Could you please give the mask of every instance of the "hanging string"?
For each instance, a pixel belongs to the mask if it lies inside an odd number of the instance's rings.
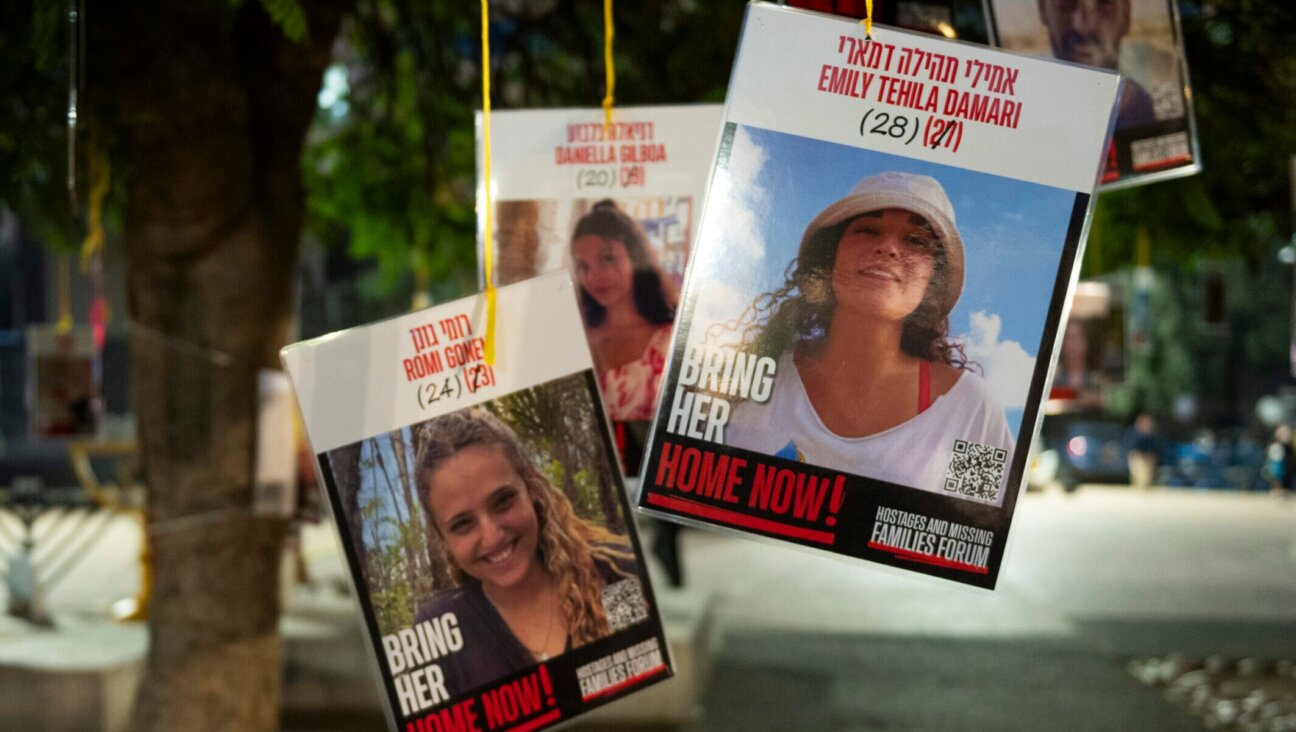
[[[68,131],[67,140],[67,157],[66,188],[74,216],[80,211],[77,195],[76,166],[76,139],[78,119],[78,93],[80,85],[80,74],[84,35],[81,22],[79,0],[69,0],[67,11],[68,29],[67,33],[68,57],[68,90],[66,122]]]
[[[414,292],[411,303],[411,311],[416,311],[430,307],[433,303],[430,293],[431,283],[427,267],[425,262],[426,254],[420,246],[411,253],[411,264],[414,270],[415,281]]]
[[[194,343],[128,319],[128,327],[132,334],[140,339],[150,341],[149,347],[161,347],[183,356],[207,361],[218,368],[235,368],[241,364],[246,367],[247,361],[227,352]]]
[[[91,145],[90,163],[91,185],[88,206],[87,234],[81,247],[80,260],[81,273],[87,272],[92,258],[102,252],[105,238],[102,222],[103,203],[109,189],[110,179],[110,170],[106,155],[96,150]]]
[[[612,121],[612,111],[614,103],[615,81],[615,71],[613,55],[614,28],[613,13],[613,0],[604,0],[605,50],[606,94],[602,103],[605,114],[605,130],[611,127]]]
[[[861,22],[865,29],[865,41],[872,40],[873,5],[873,0],[866,0],[866,17]]]
[[[73,322],[71,300],[71,270],[69,256],[60,254],[58,261],[58,308],[59,314],[56,329],[59,334],[67,334],[71,332],[73,327]]]
[[[484,348],[486,364],[494,366],[495,361],[496,292],[493,280],[493,258],[494,236],[492,219],[491,170],[490,79],[489,26],[488,0],[481,0],[482,89],[483,103],[483,152],[484,222],[484,260],[485,292],[487,303],[487,319]]]
[[[106,325],[111,319],[111,310],[103,292],[102,259],[105,237],[102,221],[103,204],[109,189],[110,181],[110,168],[107,156],[93,145],[87,144],[91,181],[87,214],[87,233],[82,245],[80,255],[80,273],[89,278],[90,288],[89,322],[96,348],[101,350],[106,339]]]

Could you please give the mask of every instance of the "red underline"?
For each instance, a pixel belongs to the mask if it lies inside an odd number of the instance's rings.
[[[522,723],[520,725],[510,728],[510,732],[529,732],[562,718],[561,710],[556,708],[543,715]]]
[[[612,694],[629,687],[635,685],[652,676],[659,674],[667,668],[665,664],[661,664],[638,674],[623,681],[598,691],[582,697],[582,701],[588,701],[595,698]]]
[[[923,554],[873,541],[868,542],[869,548],[892,552],[899,558],[922,563],[981,574],[988,574],[988,568],[978,566]]]
[[[1147,172],[1172,167],[1192,160],[1190,155],[1184,155],[1139,165],[1132,166],[1135,172]]]
[[[835,534],[831,532],[801,528],[716,507],[687,500],[650,493],[647,497],[647,502],[652,505],[736,526],[751,528],[770,533],[831,545],[835,543]]]

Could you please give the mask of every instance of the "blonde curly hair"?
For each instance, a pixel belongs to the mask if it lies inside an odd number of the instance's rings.
[[[465,447],[499,445],[523,481],[537,517],[539,528],[537,552],[541,564],[557,581],[561,609],[567,634],[573,648],[611,634],[611,630],[602,601],[602,592],[606,584],[598,569],[599,562],[611,567],[615,573],[631,577],[617,568],[617,562],[635,559],[625,539],[579,517],[565,494],[553,486],[527,459],[515,433],[497,417],[482,409],[467,409],[433,419],[421,427],[422,443],[417,458],[416,486],[430,534],[441,538],[430,503],[431,478],[434,472]],[[456,586],[477,582],[459,566],[442,540],[440,550]]]

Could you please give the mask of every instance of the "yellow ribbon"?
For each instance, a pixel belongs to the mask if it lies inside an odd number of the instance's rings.
[[[873,0],[866,0],[866,17],[859,22],[864,26],[866,40],[871,40],[872,34]]]
[[[105,237],[102,222],[103,203],[109,189],[110,179],[110,168],[106,155],[97,151],[90,154],[91,189],[89,198],[87,235],[82,244],[80,256],[80,265],[82,274],[88,271],[91,258],[102,251]]]
[[[486,363],[493,366],[495,362],[495,329],[497,296],[493,281],[493,249],[494,243],[492,217],[491,176],[490,91],[489,17],[488,0],[481,0],[483,126],[483,175],[485,216],[484,221],[484,260],[485,292],[487,303],[487,320],[484,346]]]
[[[67,334],[72,331],[73,323],[71,300],[71,272],[69,258],[65,255],[60,255],[58,261],[58,303],[59,315],[55,330],[60,334]]]
[[[611,127],[612,121],[612,111],[614,103],[615,79],[615,72],[613,56],[614,23],[613,18],[613,0],[604,0],[606,94],[602,103],[605,114],[605,130]]]
[[[102,273],[101,268],[92,266],[97,256],[102,256],[105,240],[105,236],[102,218],[103,204],[110,187],[111,171],[107,155],[92,147],[89,157],[91,180],[91,187],[89,200],[87,234],[82,244],[80,255],[80,270],[83,275],[90,275],[93,289],[92,300],[97,299],[101,302],[103,323],[111,322],[112,312],[109,302],[102,295],[101,283]]]

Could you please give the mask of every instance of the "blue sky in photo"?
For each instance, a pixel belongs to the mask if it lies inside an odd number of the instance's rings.
[[[723,272],[735,271],[727,285],[744,293],[743,300],[781,286],[788,263],[795,258],[804,229],[819,212],[843,196],[861,179],[890,170],[930,176],[941,182],[953,206],[965,253],[965,280],[962,295],[951,317],[951,334],[976,344],[976,358],[987,370],[986,379],[1005,407],[1012,431],[1017,433],[1057,274],[1058,266],[1077,193],[1071,191],[855,147],[740,125],[731,153],[732,190],[726,201],[716,201],[724,232],[703,232],[706,238],[718,237],[736,246],[709,265]],[[745,250],[764,254],[753,267],[729,265]],[[760,239],[745,246],[732,240],[733,236],[751,236]]]
[[[950,318],[956,331],[965,328],[970,312],[983,311],[999,314],[1003,323],[1001,339],[1019,341],[1033,354],[1036,349],[1055,282],[1058,260],[1075,200],[1075,192],[812,139],[747,127],[747,131],[768,155],[762,180],[773,215],[764,220],[769,255],[765,264],[766,281],[772,285],[781,283],[786,265],[795,255],[805,226],[823,209],[846,194],[860,179],[890,170],[931,176],[941,182],[954,207],[957,227],[964,242],[966,269],[963,295]]]

